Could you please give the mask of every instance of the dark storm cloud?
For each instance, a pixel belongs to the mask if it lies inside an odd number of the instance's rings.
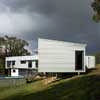
[[[5,23],[4,25],[0,24],[0,31],[3,32],[7,32],[8,35],[16,35],[16,34],[13,33],[18,33],[17,36],[25,39],[31,41],[32,48],[38,48],[37,47],[37,37],[39,37],[55,39],[70,41],[86,43],[88,44],[88,52],[90,52],[99,51],[100,49],[99,45],[100,41],[99,39],[100,35],[100,24],[98,24],[92,21],[92,10],[90,6],[91,4],[91,0],[8,0],[1,0],[0,3],[0,16],[1,14],[0,21],[1,23]],[[34,41],[34,43],[33,44],[32,42],[33,39]]]
[[[4,2],[6,6],[9,6],[12,12],[19,12],[17,13],[21,12],[25,11],[24,10],[28,12],[45,13],[44,14],[46,13],[47,14],[54,12],[55,8],[55,5],[52,1],[54,0],[13,0],[5,1],[7,0],[3,1],[5,0],[2,1]]]

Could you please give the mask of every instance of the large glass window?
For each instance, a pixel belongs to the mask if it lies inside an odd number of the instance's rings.
[[[84,51],[75,51],[75,70],[82,70],[83,69],[84,59]]]
[[[7,67],[11,67],[15,65],[15,61],[7,61]]]

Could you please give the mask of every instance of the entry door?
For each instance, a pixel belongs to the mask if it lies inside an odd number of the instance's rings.
[[[84,59],[84,51],[75,51],[75,70],[82,70],[83,69]]]

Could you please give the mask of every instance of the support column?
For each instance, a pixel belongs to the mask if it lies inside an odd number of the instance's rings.
[[[78,77],[80,74],[80,72],[78,72]]]

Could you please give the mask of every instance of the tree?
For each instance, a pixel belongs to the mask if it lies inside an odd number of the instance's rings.
[[[91,5],[94,11],[93,19],[95,22],[99,22],[100,20],[100,0],[94,0]]]
[[[14,56],[21,56],[30,55],[30,53],[26,48],[25,50],[25,46],[28,46],[29,45],[27,41],[21,39],[15,38],[17,37],[13,37],[3,36],[5,37],[0,37],[0,49],[1,47],[0,51],[1,49],[0,56],[0,68],[3,68],[4,70],[5,62],[5,57]],[[3,49],[2,51],[2,47],[4,47]]]
[[[98,52],[94,54],[94,56],[95,54],[96,64],[100,64],[100,52]]]
[[[11,37],[5,36],[5,38],[4,36],[5,40],[4,44],[6,49],[5,48],[6,52],[5,51],[7,57],[8,56],[19,56],[30,55],[30,51],[29,53],[27,49],[24,49],[26,48],[24,47],[29,45],[27,41],[20,39],[15,38],[17,37]]]

